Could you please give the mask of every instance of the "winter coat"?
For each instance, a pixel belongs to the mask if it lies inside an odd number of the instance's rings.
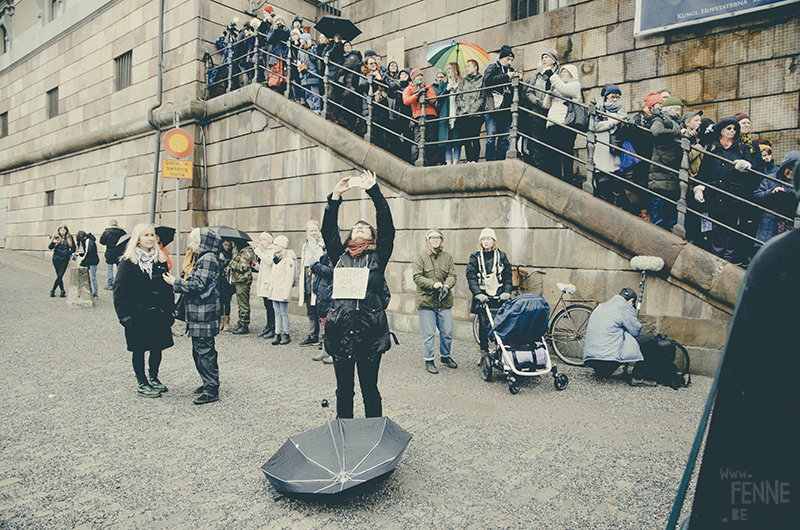
[[[118,266],[118,271],[113,283],[113,296],[114,306],[120,323],[124,326],[127,345],[127,350],[134,352],[165,350],[174,344],[170,327],[173,322],[174,296],[172,288],[163,280],[162,274],[168,271],[166,263],[159,261],[153,263],[152,278],[140,269],[139,265],[128,259],[123,259]]]
[[[603,102],[597,109],[614,118],[598,114],[597,121],[590,121],[590,125],[596,134],[597,142],[595,146],[594,159],[596,169],[612,173],[618,169],[620,164],[620,153],[612,154],[608,145],[601,144],[600,142],[610,143],[611,137],[617,133],[620,127],[614,124],[613,120],[616,119],[621,121],[626,119],[627,115],[624,108],[621,106],[615,111],[607,110]],[[601,180],[613,178],[606,175],[601,174],[600,179]]]
[[[677,172],[680,168],[683,154],[680,142],[682,137],[681,125],[677,118],[663,112],[654,114],[650,131],[654,138],[652,161],[676,170],[675,174],[653,164],[650,168],[648,185],[649,189],[664,194],[671,195],[676,198],[679,191],[679,177]]]
[[[620,295],[615,295],[608,301],[599,305],[591,314],[588,322],[584,347],[584,362],[589,360],[612,361],[623,363],[642,361],[643,357],[635,337],[639,335],[643,325],[638,321],[635,308]]]
[[[402,84],[398,80],[387,75],[383,78],[386,85],[386,90],[387,96],[385,102],[386,106],[391,110],[387,113],[389,122],[401,120],[403,119],[403,114],[406,114],[410,109],[404,105],[402,100],[403,90]]]
[[[278,59],[286,59],[289,54],[289,49],[286,42],[289,40],[289,32],[284,25],[283,29],[273,28],[267,36],[267,44],[272,46],[272,54],[274,55],[269,56],[268,66],[271,67],[278,63]]]
[[[506,254],[502,251],[497,250],[498,264],[495,263],[495,250],[490,251],[478,251],[471,253],[469,261],[466,271],[466,276],[469,288],[473,296],[471,307],[471,313],[478,313],[478,302],[474,297],[480,294],[488,295],[485,289],[486,288],[485,279],[480,270],[485,270],[487,275],[495,274],[500,286],[495,294],[498,295],[505,293],[511,294],[513,290],[513,273],[511,265],[507,258]],[[484,262],[484,268],[482,269],[478,261],[482,258]]]
[[[308,51],[301,49],[298,53],[298,58],[301,63],[305,63],[306,67],[306,70],[300,73],[301,85],[306,86],[321,85],[323,82],[322,77],[322,68],[319,63],[317,58],[309,54],[309,51],[315,55],[317,54],[317,46],[313,44]]]
[[[734,162],[738,160],[744,160],[752,162],[743,151],[737,134],[728,148],[723,147],[718,138],[714,140],[708,151],[721,157],[727,161],[720,160],[713,156],[704,156],[700,168],[698,178],[703,182],[711,184],[718,188],[743,198],[751,198],[757,186],[756,176],[750,173],[737,171],[734,166],[726,161]],[[704,193],[706,209],[723,222],[729,221],[743,211],[743,206],[733,198],[715,191],[707,187]]]
[[[544,104],[548,89],[548,82],[551,77],[558,76],[559,66],[557,62],[552,69],[545,68],[540,62],[534,75],[533,80],[529,79],[525,86],[523,85],[520,96],[521,102],[530,109],[541,114],[545,114],[544,109]],[[552,88],[552,82],[549,87]]]
[[[229,276],[229,283],[233,285],[238,284],[248,284],[252,282],[252,263],[256,261],[256,256],[251,246],[247,245],[239,251],[234,244],[234,254],[228,266]]]
[[[389,326],[385,311],[388,304],[388,291],[384,274],[393,250],[395,230],[388,203],[377,184],[366,190],[375,205],[377,239],[374,247],[367,249],[357,258],[353,258],[340,238],[338,228],[338,211],[342,201],[328,196],[321,231],[334,268],[345,267],[367,267],[369,272],[366,296],[363,300],[347,299],[334,299],[327,316],[325,328],[325,350],[337,360],[375,358],[390,348]]]
[[[341,42],[330,41],[321,54],[322,57],[328,57],[328,75],[330,80],[337,80],[341,66],[344,61],[343,43]],[[320,66],[323,68],[324,64]]]
[[[83,246],[85,250],[83,259],[80,263],[80,266],[87,267],[99,264],[99,258],[97,250],[96,237],[89,232]]]
[[[794,217],[796,202],[794,194],[794,189],[791,185],[781,184],[765,177],[753,195],[754,201],[774,212],[790,218]],[[762,212],[755,239],[765,242],[777,235],[779,219],[771,212]],[[768,175],[775,177],[779,169],[772,164],[772,168],[767,166]],[[771,192],[778,187],[782,187],[788,191],[773,193]]]
[[[221,277],[221,268],[218,257],[221,241],[216,232],[208,228],[200,228],[200,248],[193,269],[186,280],[176,279],[173,290],[185,294],[185,300],[187,335],[191,337],[213,337],[218,334],[222,307],[219,291],[219,284]]]
[[[279,263],[273,265],[269,282],[268,299],[273,301],[288,302],[290,298],[295,276],[295,271],[298,266],[296,259],[296,255],[292,249],[286,249],[286,253]]]
[[[432,250],[427,249],[417,254],[412,267],[413,280],[417,287],[416,302],[418,309],[441,310],[452,308],[454,303],[453,289],[457,281],[454,263],[452,255],[440,249]],[[450,289],[444,301],[439,302],[438,297],[439,289],[432,287],[438,281]]]
[[[410,82],[403,92],[403,103],[411,108],[413,118],[417,119],[421,114],[421,104],[419,101],[419,94],[414,92],[420,90],[424,90],[426,95],[426,102],[425,106],[426,116],[438,117],[434,106],[436,99],[436,94],[433,88],[424,83],[420,87]]]
[[[559,75],[554,74],[550,78],[551,83],[554,90],[557,94],[576,102],[580,102],[581,96],[581,85],[578,79],[574,78],[569,78],[566,82],[561,79]],[[567,113],[567,105],[565,100],[551,95],[546,95],[544,102],[544,108],[548,108],[548,118],[547,127],[551,127],[554,124],[565,124]]]
[[[483,110],[484,98],[483,92],[479,90],[483,87],[483,76],[477,74],[468,75],[462,78],[458,85],[456,92],[455,100],[457,108],[457,115],[473,114]],[[468,92],[473,90],[477,90],[476,92]]]
[[[503,67],[499,61],[487,66],[484,71],[483,81],[484,91],[484,101],[487,106],[487,111],[491,106],[491,110],[500,109],[509,109],[512,103],[513,95],[510,85],[507,85],[511,80],[508,74],[514,71],[513,67]],[[502,104],[498,107],[494,106],[492,93],[496,91],[503,94]]]
[[[99,241],[100,244],[106,246],[106,248],[104,257],[107,264],[114,264],[118,263],[120,257],[120,253],[116,247],[117,243],[122,236],[126,234],[125,230],[117,227],[109,227],[104,230]]]
[[[312,259],[315,261],[319,259],[324,251],[324,243],[321,237],[318,240],[310,243],[308,237],[304,243],[301,251],[300,264],[300,271],[302,276],[299,287],[299,305],[303,306],[305,302],[306,293],[314,293],[312,285],[313,281],[313,272],[310,268],[310,263]],[[312,295],[312,306],[317,304]]]
[[[260,246],[254,247],[254,252],[260,261],[258,264],[258,275],[256,281],[256,295],[260,297],[268,299],[270,282],[273,264],[273,260],[275,248],[273,245],[269,245],[266,249],[262,249]]]
[[[459,137],[455,125],[456,104],[455,101],[455,89],[448,90],[448,84],[446,80],[440,84],[436,91],[439,108],[437,112],[438,116],[442,118],[450,118],[438,122],[438,141],[444,141]]]
[[[75,252],[76,248],[74,241],[70,238],[61,238],[57,245],[52,238],[48,248],[53,250],[52,261],[66,261],[70,259],[71,255]]]
[[[333,266],[326,251],[323,253],[319,260],[314,260],[310,262],[310,266],[313,273],[313,278],[312,289],[316,296],[316,309],[318,317],[324,318],[332,305],[333,271]]]

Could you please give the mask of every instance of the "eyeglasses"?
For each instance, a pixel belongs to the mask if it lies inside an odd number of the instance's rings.
[[[770,149],[762,149],[761,152],[762,156],[768,155],[771,156],[772,154],[772,150]]]

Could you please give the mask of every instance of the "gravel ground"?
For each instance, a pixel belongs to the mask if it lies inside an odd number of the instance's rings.
[[[479,378],[475,343],[454,342],[452,357],[461,364],[456,371],[441,366],[438,376],[424,372],[419,335],[397,334],[401,343],[384,356],[380,383],[385,413],[414,436],[395,474],[375,488],[337,504],[306,503],[278,495],[258,468],[293,434],[321,425],[331,417],[318,405],[323,398],[334,402],[335,383],[331,366],[309,360],[314,351],[299,346],[307,320],[292,315],[292,345],[272,346],[256,336],[221,335],[217,340],[222,385],[219,403],[192,406],[192,389],[200,383],[192,362],[190,340],[182,336],[165,354],[160,378],[171,390],[160,399],[139,398],[122,330],[115,317],[110,291],[102,291],[94,309],[74,309],[47,295],[53,279],[51,263],[0,249],[0,290],[4,307],[0,319],[0,384],[4,405],[0,414],[0,528],[88,528],[387,529],[440,528],[635,529],[664,528],[711,383],[709,378],[695,376],[689,389],[633,388],[620,381],[596,380],[588,369],[563,366],[571,381],[566,391],[556,392],[550,376],[526,380],[518,396],[512,396],[501,377],[488,384]],[[261,305],[254,304],[253,331],[262,329],[266,319]],[[364,413],[357,395],[356,416]]]

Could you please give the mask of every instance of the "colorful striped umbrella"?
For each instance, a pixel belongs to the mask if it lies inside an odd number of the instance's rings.
[[[442,70],[446,70],[446,65],[450,63],[457,63],[463,76],[465,70],[465,65],[468,60],[475,60],[481,69],[489,63],[489,57],[486,51],[477,45],[465,42],[459,42],[451,41],[436,45],[429,50],[426,55],[427,61],[433,66]]]

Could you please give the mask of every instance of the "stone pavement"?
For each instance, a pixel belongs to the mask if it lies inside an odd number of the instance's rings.
[[[293,434],[316,427],[330,418],[319,405],[322,398],[334,402],[333,367],[309,360],[314,350],[299,347],[307,319],[292,315],[292,345],[272,346],[254,334],[239,337],[226,333],[217,338],[222,385],[219,403],[192,406],[192,389],[200,383],[190,355],[190,340],[182,336],[165,354],[160,378],[171,390],[158,400],[137,397],[131,363],[108,291],[102,291],[94,308],[74,309],[47,295],[54,277],[51,263],[0,249],[0,389],[3,401],[0,417],[0,528],[361,529],[371,527],[394,529],[517,529],[664,528],[712,380],[695,376],[689,389],[633,388],[619,381],[597,381],[586,368],[564,367],[571,380],[567,390],[557,393],[549,376],[525,381],[519,395],[511,395],[502,379],[487,383],[479,378],[475,343],[454,342],[453,357],[461,364],[456,371],[441,367],[438,376],[424,372],[419,335],[399,334],[400,343],[383,357],[379,384],[384,400],[384,412],[414,436],[394,475],[372,490],[335,505],[315,504],[284,498],[276,493],[258,468]],[[253,330],[260,330],[266,321],[262,306],[254,305]],[[357,396],[356,415],[364,413]]]

